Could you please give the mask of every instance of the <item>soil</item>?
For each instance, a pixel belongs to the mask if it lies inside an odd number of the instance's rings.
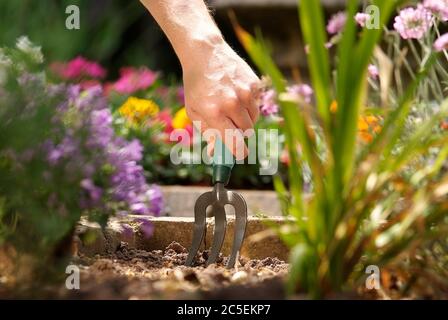
[[[286,299],[284,287],[289,265],[276,258],[266,258],[262,260],[251,260],[241,257],[235,269],[226,269],[227,257],[220,256],[217,263],[206,267],[205,263],[208,257],[208,251],[202,251],[196,257],[194,267],[183,266],[187,256],[187,249],[174,241],[163,250],[146,251],[129,247],[126,242],[121,242],[118,248],[110,253],[88,257],[80,252],[71,262],[80,267],[80,290],[68,290],[65,286],[65,273],[58,283],[44,287],[39,286],[38,290],[30,294],[29,290],[12,293],[5,284],[12,281],[6,281],[12,269],[5,268],[5,257],[0,249],[0,278],[0,298],[79,299],[244,299],[262,300],[267,299]],[[362,283],[355,291],[326,296],[327,299],[448,299],[448,289],[445,280],[428,271],[425,277],[422,269],[404,272],[400,266],[381,270],[381,290],[367,290]],[[298,295],[290,298],[306,299],[306,295]]]
[[[183,265],[187,256],[187,249],[176,242],[172,242],[168,247],[163,250],[145,251],[128,247],[126,243],[122,242],[118,249],[113,253],[91,257],[81,255],[72,262],[79,266],[81,271],[80,282],[80,290],[67,290],[64,285],[55,293],[57,298],[90,299],[225,299],[281,299],[285,297],[284,289],[284,281],[288,271],[288,264],[276,258],[267,258],[263,260],[249,260],[241,257],[236,268],[232,269],[225,268],[227,257],[220,256],[217,263],[206,267],[205,263],[208,256],[208,251],[202,251],[196,257],[194,267],[187,267]]]

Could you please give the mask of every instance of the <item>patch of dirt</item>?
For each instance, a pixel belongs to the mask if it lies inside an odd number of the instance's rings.
[[[236,268],[228,270],[225,266],[228,258],[220,255],[216,264],[206,267],[205,263],[208,257],[208,251],[200,252],[196,257],[194,267],[187,267],[183,265],[187,257],[188,250],[175,241],[163,250],[148,251],[131,248],[124,241],[114,253],[89,257],[82,255],[72,261],[81,269],[80,290],[67,290],[65,286],[58,289],[55,297],[77,299],[175,299],[179,298],[198,299],[279,299],[284,298],[283,283],[288,271],[288,264],[276,258],[268,258],[261,260],[251,260],[240,258]]]

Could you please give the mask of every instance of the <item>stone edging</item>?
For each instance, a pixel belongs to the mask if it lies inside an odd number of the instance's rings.
[[[145,217],[154,224],[154,233],[152,237],[147,239],[139,232],[137,223],[133,221],[133,216],[126,220],[112,220],[103,232],[98,224],[81,221],[77,228],[76,237],[78,249],[85,254],[92,255],[115,251],[122,241],[127,242],[131,247],[148,250],[164,250],[173,240],[179,243],[188,249],[192,241],[193,223],[194,218],[184,217]],[[267,226],[272,224],[281,225],[285,223],[285,218],[281,217],[271,217],[267,218],[249,217],[246,232],[246,236],[241,253],[244,256],[251,259],[262,259],[268,257],[275,257],[287,261],[289,250],[272,230]],[[227,230],[222,251],[224,255],[229,255],[233,239],[234,219],[229,217],[227,225]],[[207,221],[206,244],[210,245],[212,241],[214,221],[211,217]],[[122,223],[126,223],[132,226],[133,231],[125,231],[121,226]]]

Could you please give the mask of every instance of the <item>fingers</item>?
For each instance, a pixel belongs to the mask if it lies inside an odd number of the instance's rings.
[[[258,97],[260,93],[257,86],[254,84],[255,85],[251,85],[250,89],[248,88],[243,88],[238,90],[237,95],[238,93],[238,98],[241,104],[242,105],[246,108],[249,115],[253,124],[254,123],[258,120],[259,114],[259,108]]]
[[[220,138],[234,156],[236,160],[241,160],[248,156],[248,150],[244,140],[244,136],[241,130],[237,128],[231,119],[225,116],[221,116],[220,118],[209,119],[207,125],[208,126],[217,130],[218,138]]]
[[[231,98],[226,100],[223,104],[224,112],[227,117],[234,123],[235,127],[243,131],[253,128],[254,124],[249,114],[248,110],[241,100],[237,98]]]

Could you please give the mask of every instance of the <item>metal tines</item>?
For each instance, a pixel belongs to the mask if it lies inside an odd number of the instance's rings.
[[[234,236],[232,250],[227,264],[227,268],[233,268],[237,260],[244,239],[247,221],[247,206],[243,197],[236,192],[227,190],[225,187],[230,179],[230,174],[234,164],[234,159],[219,139],[215,145],[215,152],[213,166],[213,191],[207,192],[201,195],[197,200],[195,204],[194,213],[195,219],[192,244],[186,262],[186,266],[191,266],[198,252],[203,241],[207,226],[206,227],[207,210],[210,206],[210,211],[215,220],[214,234],[210,253],[206,264],[207,266],[216,262],[222,247],[225,237],[227,221],[225,209],[225,205],[230,205],[234,207],[235,211],[235,219]],[[227,161],[223,161],[219,151],[223,150],[225,156],[227,156]]]

